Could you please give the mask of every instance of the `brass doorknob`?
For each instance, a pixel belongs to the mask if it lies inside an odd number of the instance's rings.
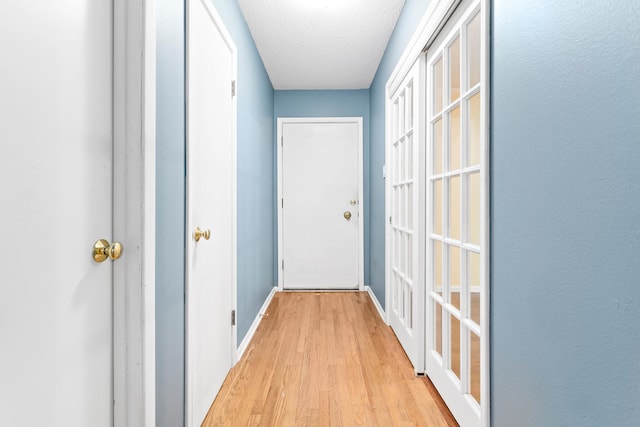
[[[193,235],[196,242],[203,238],[208,241],[210,238],[211,233],[209,229],[208,228],[203,230],[196,226]]]
[[[347,211],[345,212],[344,213],[344,217],[346,220],[350,220],[352,215],[351,212]]]
[[[115,260],[121,257],[122,251],[122,245],[117,242],[109,243],[109,241],[105,239],[100,239],[95,242],[93,248],[93,260],[99,263],[104,262],[108,258]]]

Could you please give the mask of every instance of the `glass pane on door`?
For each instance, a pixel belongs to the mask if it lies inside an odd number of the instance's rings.
[[[478,93],[470,98],[467,104],[467,109],[468,115],[467,122],[468,126],[467,145],[467,166],[472,166],[479,165],[480,161],[480,94]]]
[[[432,154],[433,162],[434,174],[438,174],[442,173],[443,167],[443,151],[442,147],[443,143],[442,140],[443,136],[442,129],[442,119],[438,119],[433,126],[434,130],[433,156]]]
[[[460,310],[461,306],[461,291],[460,270],[461,266],[460,261],[460,247],[453,245],[449,245],[448,248],[448,266],[449,264],[448,277],[449,303],[453,305],[456,309]]]
[[[467,255],[467,285],[469,288],[469,310],[470,312],[469,317],[478,325],[480,325],[480,254],[468,250]]]
[[[460,362],[461,358],[460,351],[460,322],[457,317],[453,315],[449,315],[450,319],[450,368],[455,374],[458,379],[462,378],[461,377],[461,372],[460,370],[461,366]]]
[[[470,336],[470,392],[476,402],[481,403],[480,371],[480,337],[471,331]]]
[[[453,171],[460,169],[460,158],[461,154],[460,147],[460,107],[456,107],[449,115],[449,131],[448,170]]]
[[[467,49],[468,79],[468,87],[471,88],[480,82],[480,58],[481,48],[480,43],[481,39],[480,28],[480,14],[476,14],[467,26]]]
[[[407,87],[405,95],[406,106],[405,110],[406,114],[406,120],[407,124],[406,126],[407,132],[412,131],[414,122],[413,105],[413,84]]]
[[[480,245],[481,210],[480,212],[481,205],[480,200],[481,196],[480,191],[480,177],[479,173],[474,173],[469,175],[468,174],[467,197],[467,210],[466,214],[467,220],[467,242],[476,245]]]
[[[442,358],[442,310],[442,305],[434,301],[432,302],[434,319],[433,325],[434,333],[434,340],[433,347],[439,356]]]
[[[442,57],[438,59],[433,67],[434,82],[433,86],[434,90],[433,102],[433,106],[435,113],[439,113],[443,108],[443,59]]]
[[[456,37],[448,49],[449,69],[449,96],[448,100],[451,104],[460,97],[460,41],[459,37]]]
[[[443,292],[443,276],[442,272],[443,260],[443,245],[438,239],[433,242],[433,285],[432,290],[441,297]]]
[[[433,227],[433,233],[442,237],[443,233],[442,229],[443,225],[442,223],[443,203],[442,180],[436,180],[433,184],[433,205],[434,207],[432,212],[434,224]]]
[[[460,199],[460,176],[454,176],[449,179],[449,183],[448,187],[449,191],[448,198],[449,203],[448,206],[448,237],[456,240],[460,240],[460,218],[461,214]]]

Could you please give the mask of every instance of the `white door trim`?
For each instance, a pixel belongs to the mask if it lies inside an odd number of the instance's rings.
[[[365,210],[364,189],[363,140],[363,117],[307,117],[303,118],[277,117],[277,136],[276,140],[277,152],[277,197],[276,201],[277,207],[278,231],[278,263],[277,267],[278,275],[278,291],[283,291],[283,277],[282,273],[283,251],[283,227],[282,206],[281,201],[283,197],[282,192],[283,185],[282,162],[282,129],[284,124],[289,123],[356,123],[358,126],[358,135],[359,139],[358,144],[358,196],[360,211],[360,217],[358,235],[358,291],[365,291],[364,280],[364,219],[366,214]]]
[[[155,175],[156,67],[155,0],[114,0],[114,77],[113,112],[114,194],[113,239],[123,243],[124,249],[122,258],[113,264],[114,271],[113,304],[113,336],[114,426],[155,426]]]
[[[481,162],[482,171],[480,187],[485,196],[481,198],[481,212],[484,216],[481,231],[482,252],[486,255],[482,258],[481,269],[481,278],[483,286],[483,297],[481,305],[481,333],[484,338],[481,342],[480,356],[487,362],[481,364],[481,395],[483,396],[481,406],[482,415],[481,422],[484,427],[489,427],[491,423],[491,370],[491,338],[490,334],[491,290],[490,269],[491,261],[491,235],[490,231],[491,219],[491,187],[490,176],[491,162],[490,158],[491,142],[490,136],[491,132],[491,62],[490,58],[491,52],[491,0],[481,0],[482,9],[481,14],[482,25],[486,42],[481,44],[481,81],[484,88],[484,103],[481,109],[481,121],[485,127],[485,132],[481,137],[481,142],[483,146]]]

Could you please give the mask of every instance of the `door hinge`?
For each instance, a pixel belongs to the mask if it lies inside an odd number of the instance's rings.
[[[232,97],[235,97],[236,95],[236,80],[233,80],[231,83],[231,93]]]
[[[236,325],[236,310],[232,310],[231,315],[231,325],[234,326]]]
[[[284,260],[282,260],[281,265],[282,270],[284,270]]]
[[[284,202],[282,197],[281,202],[281,206],[283,209],[284,205]]]
[[[283,147],[283,137],[281,137],[281,147]]]
[[[392,218],[393,217],[389,216],[389,224],[392,224]]]

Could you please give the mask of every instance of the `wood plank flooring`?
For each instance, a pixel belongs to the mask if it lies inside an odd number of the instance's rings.
[[[207,426],[451,426],[457,425],[428,379],[415,377],[410,363],[391,329],[382,322],[368,294],[363,292],[335,292],[327,293],[297,292],[284,292],[276,294],[243,358],[231,371],[202,425]]]

